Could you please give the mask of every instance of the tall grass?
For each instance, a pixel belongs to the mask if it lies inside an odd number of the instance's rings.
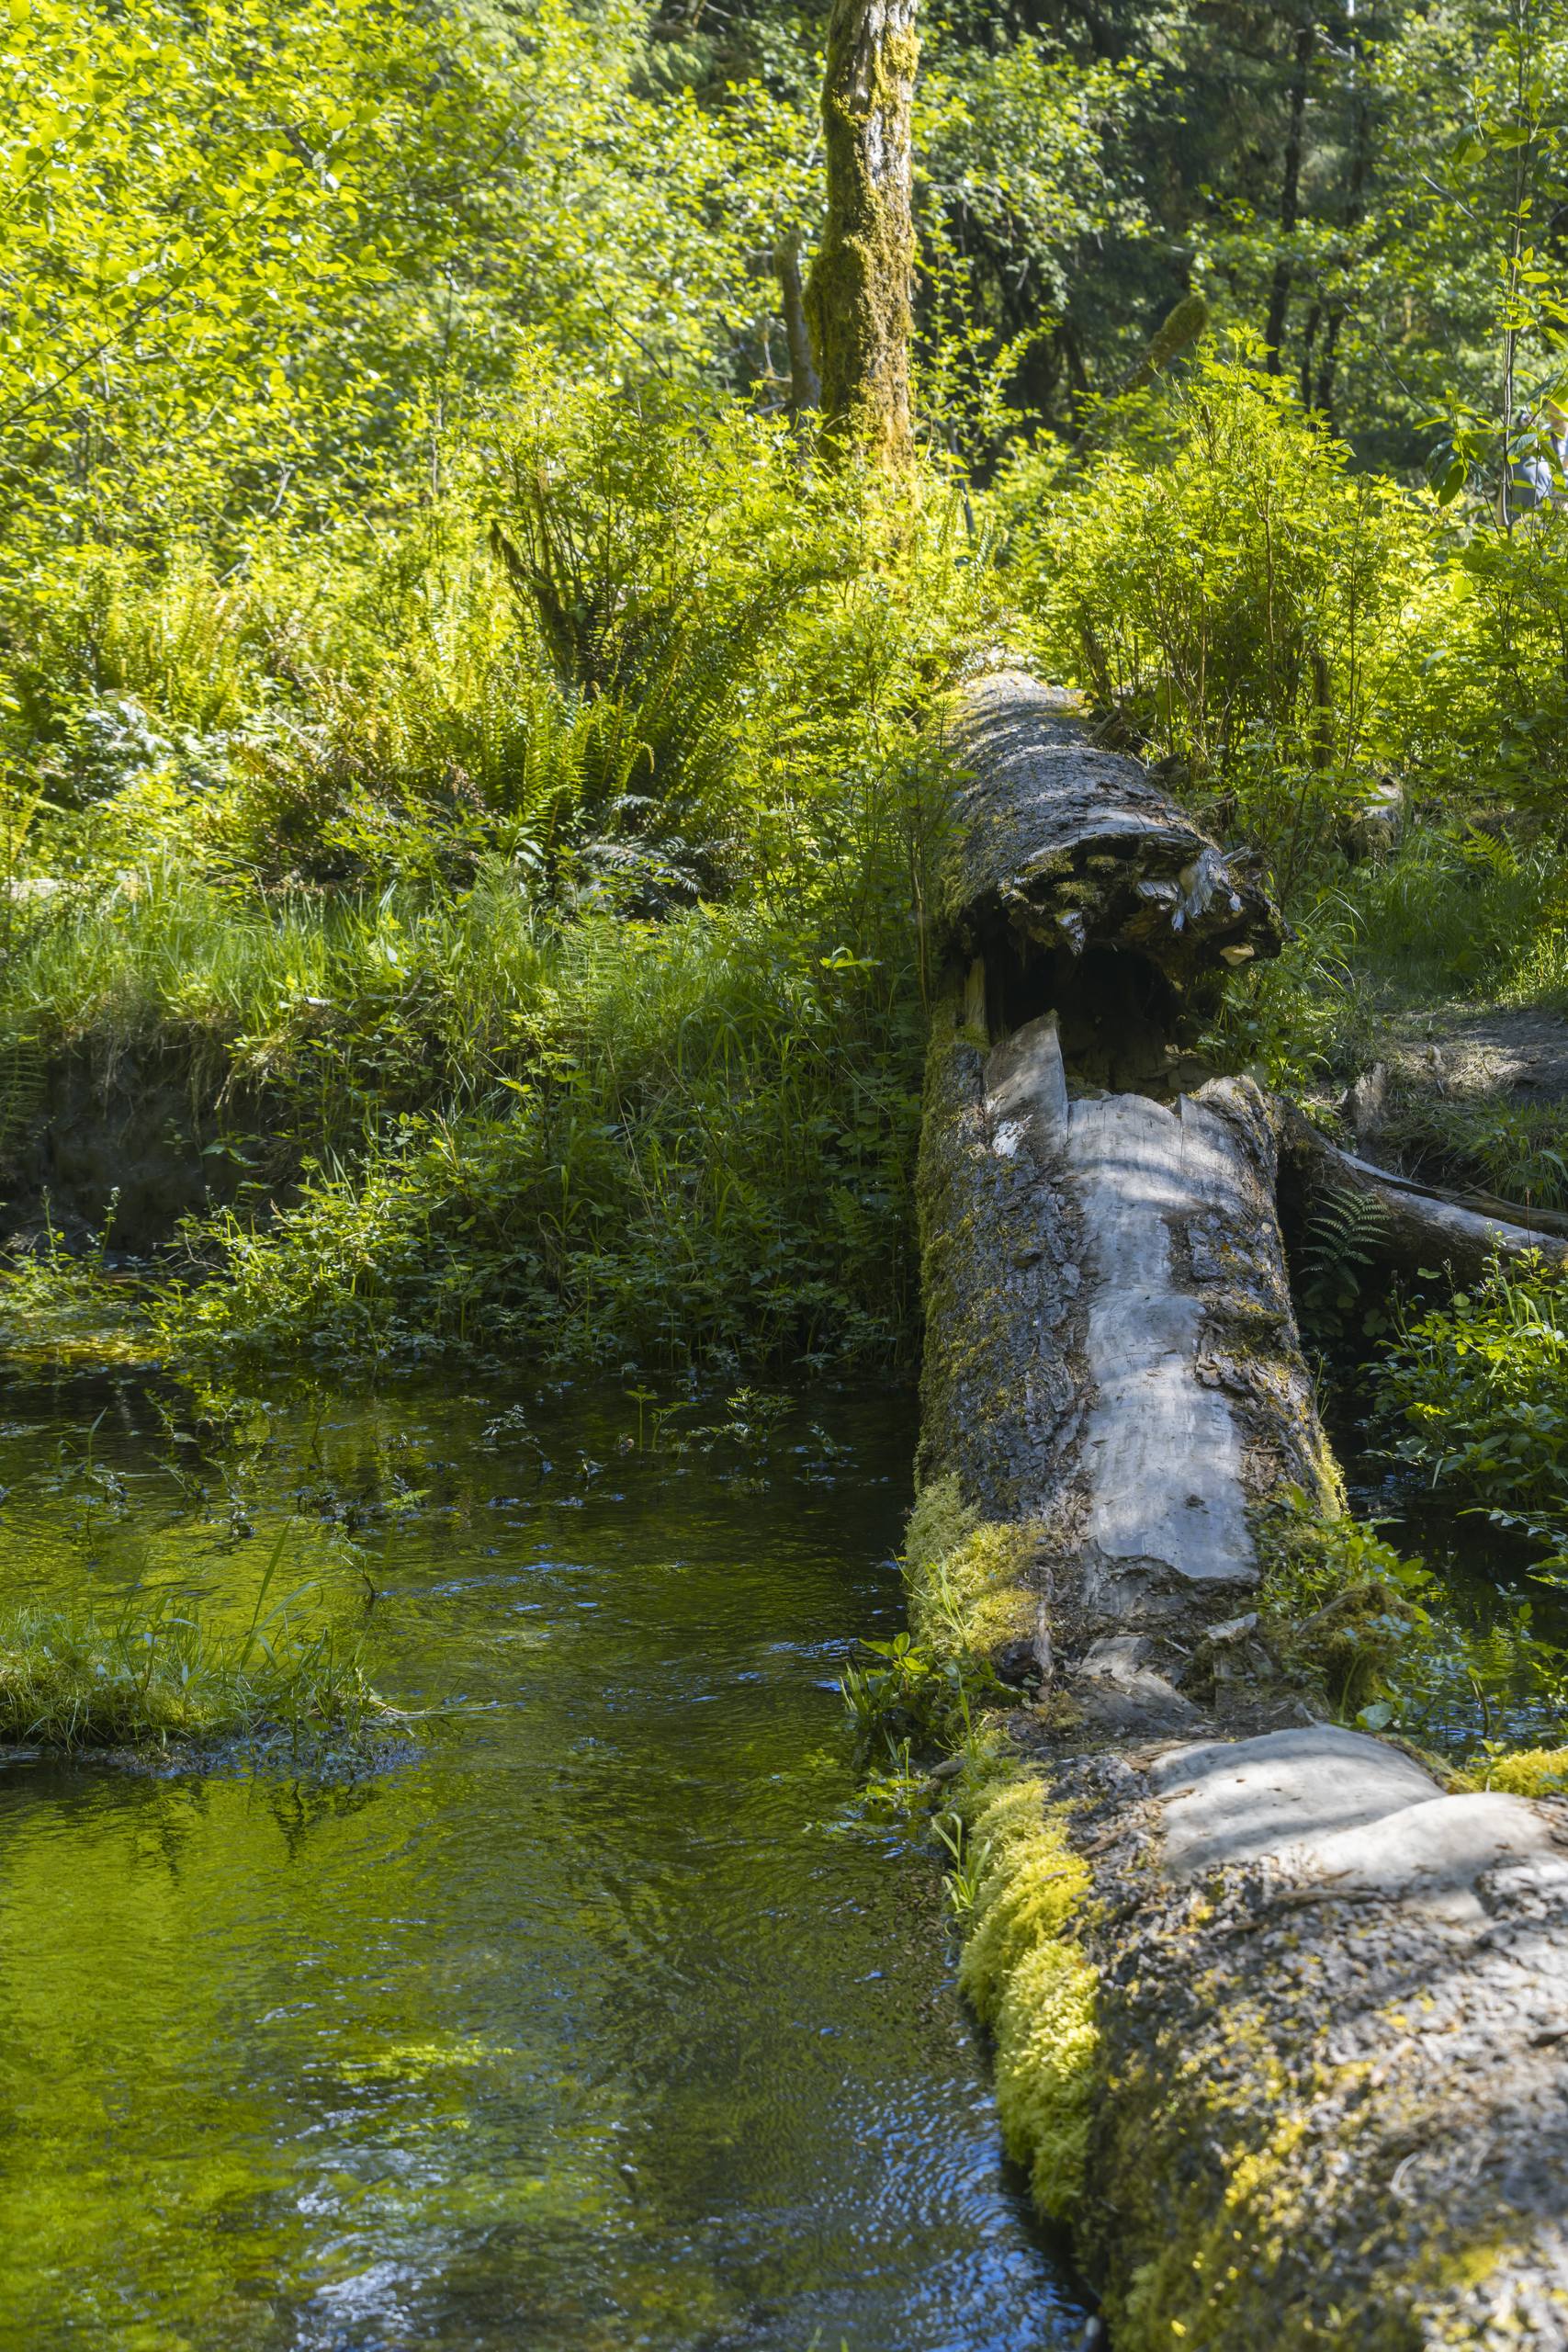
[[[713,910],[649,924],[582,921],[561,936],[545,965],[526,1049],[526,1077],[501,1078],[482,1102],[411,1116],[354,1161],[310,1170],[301,1198],[261,1230],[231,1215],[186,1235],[201,1281],[167,1294],[159,1311],[165,1344],[185,1357],[303,1347],[336,1363],[418,1359],[453,1348],[607,1363],[752,1358],[892,1360],[908,1341],[915,1295],[908,1195],[919,1107],[919,1009],[887,974],[812,953],[791,929],[743,911]]]
[[[67,615],[13,615],[16,766],[55,788],[60,813],[29,847],[50,889],[0,965],[0,1031],[88,1060],[107,1083],[147,1057],[187,1073],[196,1108],[250,1164],[242,1203],[185,1231],[185,1284],[159,1308],[165,1345],[207,1353],[304,1347],[336,1362],[417,1360],[448,1348],[590,1360],[892,1359],[909,1347],[916,1296],[908,1239],[929,863],[945,820],[950,777],[928,727],[932,697],[983,601],[948,492],[804,469],[792,436],[730,409],[585,391],[505,430],[489,470],[475,458],[449,503],[382,548],[348,548],[232,584],[136,577],[128,559],[78,583]],[[68,1285],[40,1277],[9,1302],[64,1314]]]
[[[360,1645],[330,1627],[260,1611],[243,1633],[204,1623],[198,1611],[169,1594],[134,1594],[118,1605],[60,1610],[12,1603],[0,1608],[0,1740],[63,1751],[203,1746],[238,1739],[284,1741],[291,1747],[359,1748],[388,1731],[392,1715],[367,1681]]]

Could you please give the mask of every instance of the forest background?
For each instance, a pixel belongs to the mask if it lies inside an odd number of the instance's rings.
[[[1568,757],[1568,518],[1506,490],[1527,458],[1555,465],[1547,401],[1567,389],[1568,9],[1540,0],[1299,6],[961,6],[925,20],[916,100],[916,462],[895,475],[818,445],[795,298],[822,229],[821,11],[312,0],[40,2],[12,8],[0,129],[1,1137],[17,1227],[5,1298],[13,1345],[399,1369],[451,1358],[604,1368],[907,1367],[919,1342],[912,1172],[930,956],[923,911],[953,788],[937,715],[964,665],[1006,650],[1083,688],[1100,723],[1257,857],[1295,926],[1285,957],[1192,1007],[1192,1046],[1212,1067],[1251,1068],[1344,1134],[1339,1101],[1400,1011],[1449,1022],[1456,998],[1552,1012],[1568,999],[1562,811]],[[1399,1323],[1383,1363],[1405,1448],[1506,1503],[1556,1545],[1568,1529],[1560,1306],[1548,1282],[1502,1283],[1468,1310],[1495,1343],[1481,1358],[1446,1305]],[[1409,1164],[1551,1208],[1568,1202],[1558,1106],[1454,1098],[1404,1106]],[[1363,1234],[1330,1213],[1302,1275],[1328,1339],[1387,1335]]]

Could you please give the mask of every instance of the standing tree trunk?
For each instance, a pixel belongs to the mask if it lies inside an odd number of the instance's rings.
[[[807,309],[818,360],[826,434],[840,447],[857,444],[883,465],[901,466],[912,456],[909,372],[913,256],[911,107],[919,51],[916,0],[832,0],[823,96],[829,216],[807,291]]]
[[[796,419],[821,406],[821,389],[813,360],[807,322],[797,233],[792,231],[775,248],[773,264],[780,285],[791,370],[791,415]]]
[[[1282,248],[1274,268],[1265,334],[1268,372],[1279,374],[1292,277],[1288,242],[1298,225],[1300,185],[1309,74],[1317,39],[1315,21],[1310,15],[1298,28],[1294,48],[1293,73],[1289,95],[1290,117],[1283,162],[1280,222]]]

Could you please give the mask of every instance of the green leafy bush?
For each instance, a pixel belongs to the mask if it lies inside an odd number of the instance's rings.
[[[1288,890],[1329,834],[1335,815],[1363,793],[1396,728],[1415,605],[1438,593],[1432,518],[1416,500],[1385,479],[1351,470],[1348,450],[1308,419],[1287,384],[1240,366],[1208,360],[1137,435],[1074,474],[1053,450],[1017,458],[998,489],[1015,583],[1047,664],[1077,683],[1139,742],[1178,763],[1195,792],[1230,815],[1264,845]]]
[[[1568,1545],[1568,1285],[1559,1272],[1528,1261],[1511,1269],[1495,1261],[1474,1289],[1406,1317],[1374,1370],[1377,1412],[1393,1457],[1464,1507],[1529,1536],[1559,1556]]]

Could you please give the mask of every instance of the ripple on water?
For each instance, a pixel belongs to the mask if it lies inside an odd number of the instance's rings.
[[[355,1498],[361,1557],[300,1513],[290,1557],[344,1613],[363,1606],[362,1556],[380,1594],[369,1621],[378,1680],[408,1704],[465,1702],[411,1765],[333,1786],[277,1776],[141,1779],[40,1764],[0,1774],[0,2346],[148,2352],[1021,2352],[1077,2341],[1083,2319],[999,2163],[982,2056],[952,1990],[930,1860],[897,1829],[860,1818],[832,1668],[855,1634],[897,1622],[890,1566],[907,1472],[905,1398],[840,1411],[861,1471],[826,1489],[779,1467],[761,1495],[726,1485],[721,1464],[619,1459],[615,1486],[580,1491],[479,1442],[496,1402],[407,1396],[333,1409],[311,1492]],[[0,1428],[0,1484],[15,1490],[6,1573],[13,1593],[172,1579],[243,1610],[299,1472],[289,1435],[243,1473],[254,1542],[225,1542],[228,1506],[172,1498],[154,1414],[127,1389],[94,1442],[130,1498],[121,1517],[85,1515],[69,1481],[48,1484],[59,1438],[81,1441],[103,1397]],[[546,1450],[564,1464],[614,1453],[617,1403],[574,1402]],[[389,1459],[425,1500],[386,1518]]]

